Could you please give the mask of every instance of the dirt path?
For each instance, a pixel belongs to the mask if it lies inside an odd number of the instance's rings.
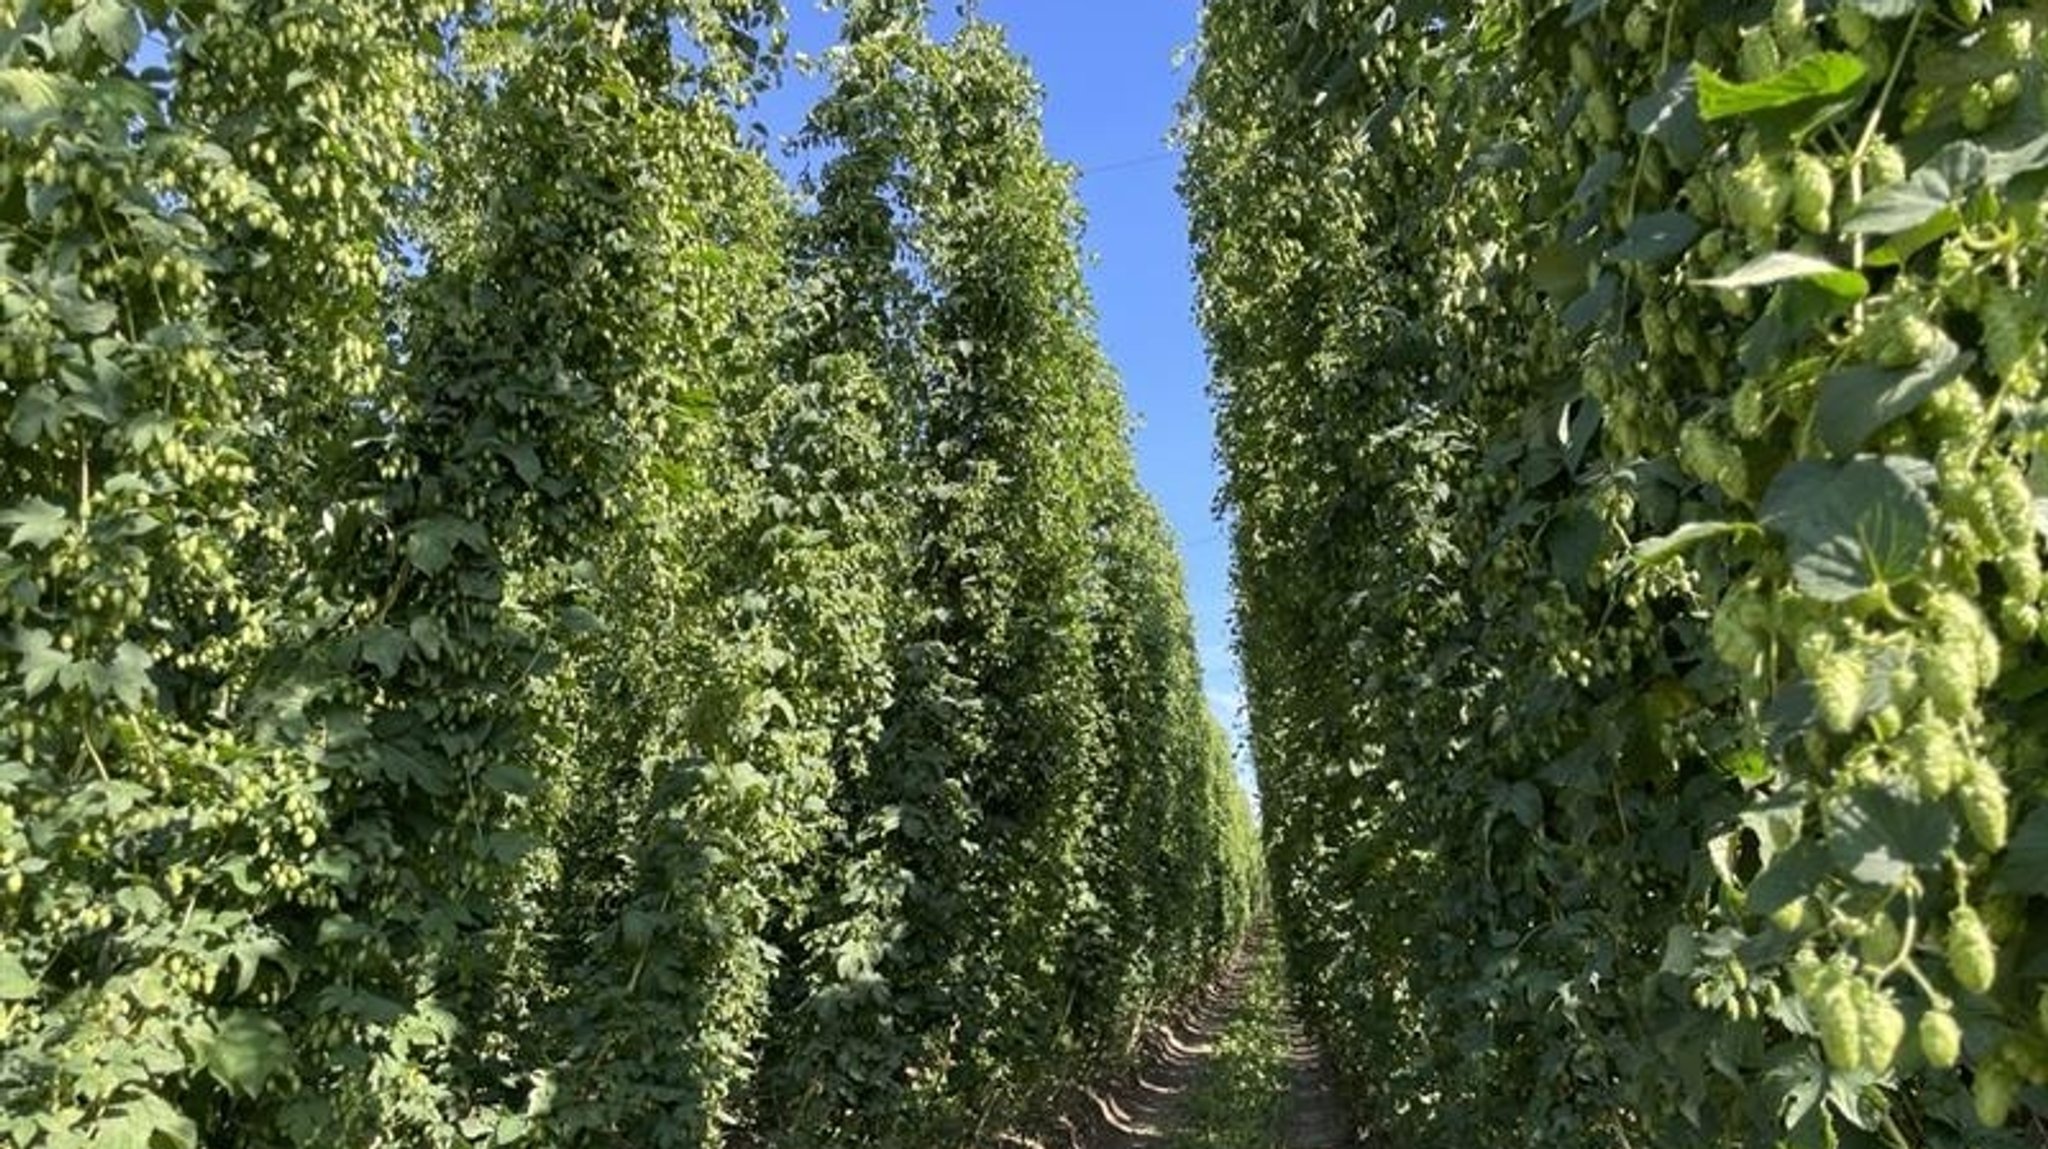
[[[1347,1129],[1344,1114],[1336,1099],[1330,1075],[1319,1050],[1290,1018],[1287,1028],[1289,1048],[1289,1090],[1284,1143],[1285,1149],[1350,1149],[1355,1143]]]
[[[1219,979],[1182,1014],[1149,1035],[1139,1070],[1078,1092],[1064,1115],[1036,1137],[1010,1135],[996,1142],[999,1149],[1354,1149],[1319,1053],[1285,1013],[1274,961],[1264,949],[1271,941],[1254,939]]]

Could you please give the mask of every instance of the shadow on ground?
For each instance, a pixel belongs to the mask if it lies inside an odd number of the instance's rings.
[[[1096,1086],[1074,1090],[1059,1116],[1034,1135],[1007,1134],[994,1142],[994,1149],[1172,1149],[1183,1141],[1189,1096],[1204,1073],[1213,1067],[1220,1038],[1242,1006],[1258,947],[1271,942],[1256,937],[1233,960],[1222,975],[1179,1014],[1147,1036],[1134,1070]],[[1285,1034],[1288,1046],[1284,1138],[1277,1149],[1350,1149],[1354,1146],[1319,1052],[1291,1020]]]

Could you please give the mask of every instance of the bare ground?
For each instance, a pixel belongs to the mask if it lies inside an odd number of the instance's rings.
[[[1342,1108],[1337,1102],[1328,1069],[1319,1051],[1296,1024],[1289,1023],[1290,1065],[1290,1087],[1285,1128],[1285,1149],[1350,1149],[1354,1144]]]
[[[1240,1006],[1255,946],[1272,943],[1259,939],[1252,941],[1190,1006],[1146,1036],[1138,1068],[1103,1083],[1074,1090],[1061,1115],[1033,1137],[1009,1133],[996,1142],[997,1149],[1170,1149],[1183,1125],[1189,1092],[1214,1059],[1217,1042]],[[1341,1106],[1336,1101],[1323,1059],[1308,1038],[1291,1021],[1288,1027],[1289,1055],[1284,1149],[1353,1149]]]

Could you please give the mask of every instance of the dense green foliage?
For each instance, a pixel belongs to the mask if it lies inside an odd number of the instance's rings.
[[[734,119],[750,94],[775,81],[778,10],[765,0],[523,0],[470,7],[299,0],[224,3],[0,1],[0,821],[0,1141],[16,1146],[945,1144],[1125,1041],[1133,1024],[1202,976],[1245,927],[1258,877],[1248,814],[1201,690],[1170,536],[1134,478],[1117,389],[1094,343],[1067,174],[1043,155],[1033,82],[986,24],[933,43],[919,5],[856,4],[811,134],[826,159],[805,206]]]
[[[1341,1066],[1368,1124],[1395,1145],[2039,1145],[2048,1111],[2048,754],[2042,618],[2042,370],[2048,98],[2039,49],[2048,10],[2024,3],[1491,0],[1485,3],[1209,0],[1190,120],[1189,198],[1235,523],[1241,635],[1277,912],[1308,1017]]]

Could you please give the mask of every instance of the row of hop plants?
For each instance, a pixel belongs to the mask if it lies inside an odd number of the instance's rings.
[[[1209,0],[1186,132],[1191,215],[1235,529],[1242,651],[1279,923],[1309,1022],[1330,1046],[1366,1123],[1402,1145],[2026,1146],[2048,1137],[2048,654],[2043,648],[2044,418],[2048,8],[1982,0],[1506,0],[1476,4]]]
[[[390,5],[361,0],[8,0],[0,5],[0,967],[0,1141],[27,1149],[69,1146],[950,1144],[1126,1042],[1131,1025],[1198,981],[1247,923],[1260,874],[1226,742],[1206,712],[1171,534],[1134,477],[1121,398],[1091,330],[1068,173],[1044,154],[1036,86],[995,28],[974,21],[937,43],[921,3],[853,3],[810,129],[807,189],[782,174],[738,120],[780,77],[780,6],[747,0]]]

